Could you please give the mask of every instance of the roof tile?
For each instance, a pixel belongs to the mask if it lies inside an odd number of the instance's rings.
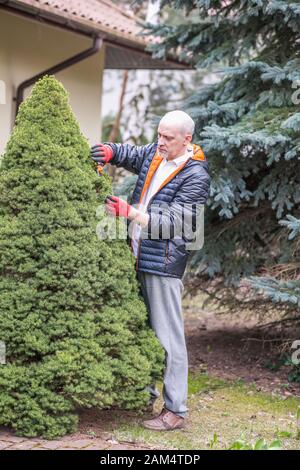
[[[20,0],[10,2],[20,6],[33,8],[43,13],[50,13],[76,21],[92,28],[97,29],[105,33],[116,35],[121,35],[126,37],[130,40],[134,39],[135,42],[139,42],[141,45],[145,45],[152,41],[149,36],[145,37],[137,36],[142,28],[136,23],[141,20],[132,14],[122,9],[110,0]]]

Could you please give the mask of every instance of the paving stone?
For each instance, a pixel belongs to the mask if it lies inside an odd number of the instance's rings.
[[[93,444],[93,441],[95,440],[89,439],[82,439],[80,440],[71,440],[63,443],[63,447],[72,447],[77,449],[81,449],[88,446],[88,445]]]
[[[19,437],[12,435],[14,434],[8,435],[4,435],[0,434],[0,440],[3,441],[10,442],[14,444],[19,443],[26,441],[26,438]]]
[[[21,443],[15,444],[13,444],[10,448],[10,449],[19,450],[30,450],[38,445],[38,443],[33,441],[28,440],[30,441],[25,441]]]
[[[0,441],[0,450],[4,450],[10,446],[11,446],[11,443],[10,443],[6,441]]]
[[[134,444],[120,443],[109,433],[104,433],[99,437],[93,437],[87,438],[87,435],[83,433],[75,433],[72,435],[67,435],[55,440],[49,440],[38,438],[25,438],[16,436],[11,432],[0,429],[0,450],[6,451],[7,450],[77,450],[91,450],[98,451],[110,449],[113,450],[128,450],[147,449],[148,447],[139,445],[135,446]]]
[[[63,442],[59,440],[55,440],[51,441],[49,440],[45,440],[38,443],[44,448],[50,450],[54,450],[63,445]]]
[[[97,441],[92,444],[84,449],[85,450],[104,450],[108,448],[110,448],[110,446],[108,446],[107,442],[99,439],[97,439]]]

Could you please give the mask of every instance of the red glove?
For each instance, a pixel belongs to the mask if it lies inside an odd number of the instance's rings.
[[[94,145],[91,149],[91,156],[92,160],[96,162],[99,165],[103,166],[110,161],[113,157],[113,152],[112,148],[108,145],[105,145],[101,143],[100,144]]]
[[[116,216],[126,217],[127,219],[130,210],[132,206],[128,204],[123,200],[115,196],[107,196],[105,200],[106,206],[106,208],[109,214]]]

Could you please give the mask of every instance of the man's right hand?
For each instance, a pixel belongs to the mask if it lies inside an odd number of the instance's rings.
[[[97,163],[97,165],[99,165],[103,166],[109,162],[113,157],[113,152],[112,148],[108,145],[105,145],[101,143],[94,145],[91,149],[91,157],[93,161]]]

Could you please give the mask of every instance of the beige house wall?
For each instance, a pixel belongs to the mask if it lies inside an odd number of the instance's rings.
[[[15,104],[13,100],[18,86],[21,82],[46,69],[92,46],[92,40],[68,31],[46,25],[8,13],[0,11],[0,156],[3,152],[13,127],[15,111]],[[69,93],[71,106],[79,122],[82,131],[91,144],[101,140],[101,109],[102,83],[105,51],[103,47],[97,54],[56,74],[56,78],[61,81]],[[30,93],[30,89],[26,89],[25,97]]]

